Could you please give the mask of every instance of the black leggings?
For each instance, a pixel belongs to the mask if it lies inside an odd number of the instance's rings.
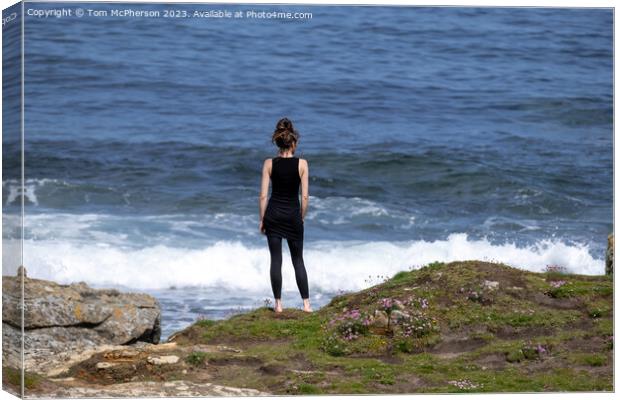
[[[281,299],[282,277],[281,271],[282,259],[282,237],[268,235],[267,238],[271,259],[270,274],[272,290],[275,299]],[[292,261],[295,271],[297,286],[303,300],[309,298],[308,280],[303,258],[303,240],[295,241],[287,239],[287,241],[291,255]]]

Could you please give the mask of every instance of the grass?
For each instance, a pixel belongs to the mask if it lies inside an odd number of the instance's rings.
[[[584,365],[594,367],[599,367],[607,364],[607,357],[601,354],[583,353],[579,353],[575,354],[571,354],[570,358],[572,362],[578,365]]]
[[[190,353],[186,358],[187,363],[195,367],[199,367],[204,365],[205,363],[206,358],[207,354],[204,352],[199,351],[195,351],[195,352]]]
[[[219,343],[229,341],[243,346],[247,355],[255,355],[267,363],[276,361],[292,366],[291,354],[303,354],[307,362],[306,368],[321,372],[287,379],[275,377],[273,386],[261,388],[278,393],[350,393],[451,392],[466,391],[446,382],[467,379],[479,386],[472,391],[513,391],[580,390],[607,390],[612,387],[611,368],[603,374],[592,374],[578,370],[580,366],[605,366],[609,349],[603,348],[600,353],[586,353],[570,356],[576,349],[565,348],[589,331],[580,329],[578,325],[592,322],[593,334],[603,337],[612,333],[611,315],[612,281],[605,277],[594,277],[563,273],[535,273],[516,269],[505,265],[472,261],[449,263],[432,263],[418,270],[398,272],[389,280],[359,292],[337,296],[326,306],[311,315],[288,309],[281,318],[265,307],[221,321],[194,326],[201,329],[200,342],[205,343]],[[411,295],[428,300],[427,313],[437,319],[441,331],[422,337],[418,341],[370,333],[347,341],[327,324],[346,309],[373,312],[381,298],[396,298],[402,300]],[[453,357],[445,357],[432,349],[446,340],[448,335],[461,336],[462,340],[478,340],[483,344]],[[536,292],[554,301],[577,300],[574,307],[538,302]],[[552,380],[544,374],[532,376],[531,368],[541,363],[548,363],[546,373],[556,374]],[[476,361],[494,354],[501,367],[487,366]],[[484,301],[472,300],[465,294],[470,290],[479,291]],[[559,279],[569,282],[552,291],[550,282]],[[507,328],[515,330],[514,338],[496,335]],[[554,350],[540,356],[534,348],[538,345]],[[498,289],[485,289],[485,281],[498,282]],[[282,391],[276,388],[284,383]],[[585,373],[591,380],[581,377]],[[336,370],[336,374],[324,374]]]
[[[21,384],[21,371],[22,370],[6,366],[3,366],[2,370],[3,372],[3,383],[10,385],[16,392],[20,392]],[[31,372],[25,371],[24,380],[24,385],[26,389],[32,390],[37,388],[42,379],[39,375]]]

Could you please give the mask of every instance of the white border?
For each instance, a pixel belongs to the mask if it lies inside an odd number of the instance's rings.
[[[72,0],[60,1],[24,0],[28,3],[44,2],[49,3],[55,2],[68,4],[73,3],[123,3],[146,4],[153,3],[220,4],[264,4],[319,5],[358,5],[431,6],[494,7],[532,7],[591,8],[613,8],[614,16],[614,121],[618,120],[619,113],[615,106],[616,91],[615,78],[617,67],[615,62],[617,27],[615,23],[616,19],[615,1],[607,0],[592,0],[588,1],[568,0],[561,1],[555,0],[522,1],[508,0],[501,1],[495,0],[478,0],[474,1],[460,0],[437,1],[429,0],[424,1],[414,0],[389,0],[385,1],[375,0],[294,0],[282,1],[276,0],[264,1],[256,0],[234,1],[209,0],[201,1],[183,1],[179,0],[157,1],[134,0],[130,1],[117,0],[101,1],[80,1]],[[359,399],[370,396],[374,399],[388,400],[396,396],[401,397],[405,396],[417,399],[443,399],[454,400],[463,396],[468,399],[473,398],[509,399],[536,398],[542,395],[545,399],[580,400],[586,395],[589,399],[609,399],[614,398],[614,393],[572,392],[564,393],[537,393],[501,394],[453,394],[449,395],[437,394],[381,395],[346,396],[346,398]],[[616,130],[614,122],[614,171],[613,175],[614,195],[614,234],[617,223],[615,210],[618,202],[616,190],[618,183],[615,168],[618,151],[615,145]],[[617,335],[618,324],[615,315],[615,309],[618,292],[614,290],[614,335]],[[614,346],[614,388],[617,388],[617,363]],[[5,9],[18,1],[0,0],[1,8]],[[0,399],[16,399],[18,398],[4,391],[0,391]],[[300,396],[270,396],[261,398],[295,399],[300,400]],[[338,397],[329,395],[303,396],[304,398],[311,397],[319,399],[329,399]],[[23,139],[23,123],[24,119],[23,110],[24,104],[22,99],[22,141]],[[22,48],[22,96],[23,92],[23,46]],[[0,170],[2,158],[2,145],[0,140]],[[23,163],[24,157],[22,144],[22,183],[23,181]],[[159,400],[164,399],[163,397],[145,399]],[[22,20],[22,47],[23,45],[23,18]],[[2,123],[2,117],[0,112],[0,128]],[[23,212],[22,214],[22,236],[23,234]],[[22,342],[22,360],[23,358],[23,340]],[[21,256],[23,262],[23,246]],[[616,280],[614,275],[614,289]],[[0,238],[2,230],[0,225]],[[178,399],[188,399],[183,397]],[[0,38],[0,47],[2,42]]]

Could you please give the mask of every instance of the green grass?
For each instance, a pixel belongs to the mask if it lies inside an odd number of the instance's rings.
[[[612,296],[613,290],[613,282],[595,282],[580,280],[576,280],[573,278],[563,285],[557,288],[551,287],[548,292],[552,297],[559,298],[579,297],[586,295],[594,295],[604,297]]]
[[[200,319],[194,324],[197,326],[205,328],[212,326],[216,324],[216,322],[215,320],[205,319]]]
[[[186,358],[186,362],[193,366],[197,367],[205,365],[204,364],[206,359],[207,353],[199,351],[197,351],[189,354]]]
[[[3,380],[5,380],[10,384],[17,387],[21,387],[21,370],[11,367],[3,366]],[[41,377],[37,374],[25,371],[24,381],[24,385],[26,389],[33,389],[37,387],[41,380]]]
[[[201,321],[196,323],[201,343],[226,343],[243,348],[244,355],[258,357],[263,362],[284,365],[286,370],[310,369],[313,373],[298,376],[290,372],[283,375],[262,376],[256,366],[227,366],[220,370],[221,383],[256,388],[282,394],[360,393],[473,392],[522,392],[560,390],[609,390],[612,383],[608,353],[591,353],[569,348],[575,339],[595,335],[607,338],[613,331],[611,303],[612,283],[608,278],[566,274],[535,273],[516,269],[505,265],[468,261],[447,264],[433,263],[417,270],[397,272],[390,280],[361,291],[337,296],[326,306],[310,314],[287,308],[285,316],[276,317],[271,309],[264,307],[220,321]],[[427,335],[413,343],[370,332],[352,341],[345,340],[326,324],[346,308],[373,312],[381,298],[391,297],[403,300],[410,296],[428,299],[427,313],[437,319],[441,332]],[[430,352],[433,347],[445,340],[446,335],[462,335],[462,339],[483,339],[482,345],[457,356],[443,358]],[[549,295],[550,280],[561,279],[569,282],[553,295],[558,299],[575,298],[575,307],[554,308],[536,301],[541,294]],[[489,300],[486,304],[469,300],[460,288],[480,290],[485,280],[499,282],[498,289],[484,294]],[[460,389],[448,382],[465,379],[480,386],[476,389]],[[479,359],[492,355],[502,368],[481,365]],[[578,369],[585,366],[609,369],[596,376]],[[498,332],[509,327],[521,336],[498,338]],[[539,343],[551,351],[541,355],[531,349]],[[401,361],[393,364],[383,360],[389,353]],[[306,364],[297,366],[299,354],[304,356]],[[217,354],[207,354],[208,360],[222,356]],[[543,361],[547,366],[538,372],[537,367]],[[595,326],[579,325],[588,321]]]
[[[579,365],[585,365],[594,367],[598,367],[607,364],[607,357],[601,354],[583,353],[578,353],[574,354],[571,354],[569,359],[573,362]]]
[[[313,384],[305,383],[300,383],[299,386],[298,392],[301,394],[317,394],[321,393],[321,390],[314,385]]]

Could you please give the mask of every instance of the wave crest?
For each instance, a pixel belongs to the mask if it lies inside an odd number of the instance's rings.
[[[269,254],[266,247],[250,247],[238,241],[220,241],[202,249],[191,249],[161,245],[137,249],[129,249],[107,244],[80,244],[64,242],[26,240],[24,244],[24,263],[30,277],[57,281],[63,283],[82,281],[99,286],[118,285],[138,289],[160,289],[172,286],[216,286],[248,291],[269,291]],[[415,269],[434,261],[480,260],[501,262],[518,268],[540,272],[548,265],[561,265],[570,272],[591,275],[604,273],[604,260],[592,258],[587,245],[569,244],[556,240],[542,240],[530,246],[519,247],[513,243],[493,244],[486,239],[472,240],[464,233],[452,233],[445,240],[396,242],[317,242],[306,245],[304,256],[311,290],[330,292],[341,290],[359,290],[375,284],[382,278],[391,276],[400,270]],[[296,288],[293,269],[286,245],[284,245],[283,277],[284,287],[291,291]],[[3,274],[14,274],[17,266],[8,251],[3,254]]]

